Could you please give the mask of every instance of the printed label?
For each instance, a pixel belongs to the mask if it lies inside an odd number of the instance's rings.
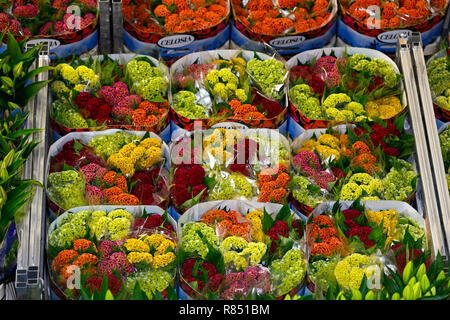
[[[292,47],[297,45],[305,41],[307,39],[303,36],[299,35],[297,36],[290,36],[273,39],[269,42],[269,44],[275,47],[284,47],[282,48]]]
[[[176,35],[172,36],[164,37],[157,42],[158,46],[165,48],[173,49],[174,48],[178,48],[186,46],[195,41],[195,37],[191,35]]]
[[[38,45],[43,42],[44,42],[48,43],[49,47],[49,48],[47,49],[52,50],[60,46],[60,41],[56,39],[35,39],[27,41],[27,45],[28,44],[35,46]]]
[[[377,38],[380,42],[387,43],[397,43],[397,41],[401,34],[405,34],[405,35],[409,36],[413,33],[412,32],[411,30],[403,29],[401,30],[394,30],[381,33],[377,36]]]

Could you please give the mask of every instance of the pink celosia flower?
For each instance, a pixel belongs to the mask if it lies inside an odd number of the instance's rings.
[[[121,81],[118,81],[114,83],[114,87],[116,91],[115,97],[117,102],[120,101],[130,94],[128,87],[125,83]]]
[[[86,194],[86,198],[87,202],[91,205],[99,205],[103,203],[104,201],[104,196],[100,189],[98,187],[91,185],[87,185],[85,190]]]
[[[45,35],[49,34],[50,30],[53,25],[53,23],[52,22],[48,22],[46,23],[42,26],[41,27],[39,31],[40,35]]]
[[[139,95],[131,95],[122,99],[118,104],[118,106],[123,107],[135,109],[140,103],[141,101],[141,99]]]
[[[326,73],[323,78],[324,81],[326,85],[330,88],[332,88],[339,85],[340,80],[340,76],[339,72],[335,71],[331,71],[331,72]]]
[[[110,86],[103,86],[101,90],[98,93],[99,96],[106,101],[106,103],[110,105],[110,106],[114,106],[116,103],[116,90],[114,87]]]
[[[133,113],[133,109],[126,107],[116,106],[112,108],[112,115],[117,118],[117,119],[122,120],[126,119],[127,117],[131,117]]]
[[[294,168],[308,174],[308,176],[312,176],[316,173],[322,170],[322,168],[318,157],[316,153],[309,151],[305,150],[294,156],[293,160]]]
[[[18,18],[34,18],[39,13],[39,9],[37,5],[30,3],[27,4],[22,6],[16,6],[13,10],[13,14]]]
[[[335,179],[332,175],[325,171],[320,171],[314,178],[315,181],[319,187],[324,189],[328,190],[328,183],[333,182]]]

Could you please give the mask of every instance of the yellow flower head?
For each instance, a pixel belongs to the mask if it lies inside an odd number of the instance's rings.
[[[150,248],[148,244],[141,240],[132,238],[130,239],[126,239],[128,240],[124,243],[124,247],[129,251],[144,252],[150,252]]]
[[[133,264],[135,264],[144,261],[150,264],[153,262],[153,258],[151,254],[146,252],[130,252],[127,256],[128,261]]]

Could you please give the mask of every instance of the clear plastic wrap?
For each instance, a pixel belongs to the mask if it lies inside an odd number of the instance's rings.
[[[119,208],[112,206],[77,207],[63,214],[50,225],[47,240],[47,249],[48,265],[51,272],[52,288],[59,298],[64,299],[100,299],[105,299],[105,292],[101,287],[102,281],[107,280],[107,286],[114,299],[139,299],[139,293],[147,295],[148,300],[160,294],[166,298],[168,294],[168,286],[175,287],[177,245],[175,221],[158,206],[126,206]],[[135,288],[138,281],[141,292]]]
[[[80,1],[56,1],[51,5],[47,2],[41,2],[26,0],[24,1],[7,1],[0,6],[1,16],[0,33],[9,30],[16,37],[21,40],[27,37],[30,39],[47,39],[56,40],[63,44],[72,43],[83,39],[94,32],[97,26],[98,20],[98,7],[96,0]]]
[[[61,137],[70,132],[100,130],[116,128],[144,131],[149,130],[158,134],[168,127],[168,103],[169,71],[164,62],[148,56],[129,54],[112,54],[103,56],[94,56],[87,59],[76,59],[69,63],[63,62],[56,65],[53,81],[50,85],[53,99],[50,110],[51,122],[54,131]]]
[[[290,178],[288,172],[290,165],[290,150],[288,140],[277,131],[268,129],[231,129],[217,128],[194,132],[185,132],[174,138],[170,146],[172,168],[171,191],[174,207],[181,213],[196,203],[213,200],[244,199],[257,201],[282,203],[287,197]]]
[[[290,71],[289,92],[289,109],[290,115],[294,122],[306,129],[315,128],[323,128],[348,122],[358,122],[373,118],[390,119],[400,115],[405,111],[406,103],[398,68],[394,62],[383,53],[371,49],[347,47],[332,48],[311,50],[299,54],[288,60],[287,65]]]
[[[182,256],[179,267],[181,289],[191,298],[207,298],[213,295],[222,299],[241,299],[266,295],[277,297],[297,293],[306,276],[307,257],[304,252],[303,235],[303,225],[300,219],[285,205],[236,200],[227,200],[201,203],[188,210],[178,221],[178,232],[179,246]],[[230,231],[224,238],[223,225],[228,225]],[[204,274],[195,270],[208,270],[208,278]]]
[[[318,203],[335,200],[355,200],[359,197],[363,200],[397,200],[411,202],[414,198],[416,190],[417,171],[415,167],[415,162],[411,156],[414,150],[413,138],[401,117],[394,122],[389,121],[368,125],[341,125],[326,129],[309,129],[305,131],[292,142],[291,149],[293,150],[292,165],[294,172],[292,188],[292,205],[303,214],[308,215]]]
[[[201,122],[204,130],[219,122],[235,121],[251,127],[278,128],[286,119],[286,101],[287,71],[283,59],[274,51],[270,53],[259,53],[244,50],[216,50],[192,53],[176,61],[171,67],[171,108],[172,120],[177,126],[191,131],[195,123]]]
[[[130,131],[126,132],[118,129],[111,129],[99,132],[76,132],[68,134],[56,142],[50,147],[47,162],[48,177],[46,183],[47,197],[49,201],[51,211],[57,215],[63,210],[67,210],[73,207],[87,205],[98,205],[106,203],[121,205],[134,205],[143,204],[167,207],[169,194],[168,186],[170,167],[169,148],[156,134],[152,133]]]

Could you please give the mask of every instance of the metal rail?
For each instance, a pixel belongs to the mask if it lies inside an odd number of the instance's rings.
[[[43,277],[45,261],[44,258],[44,245],[46,222],[46,203],[43,188],[36,188],[33,198],[28,209],[28,213],[18,225],[19,249],[18,247],[16,277],[15,286],[18,299],[41,299],[43,283]],[[29,114],[25,128],[42,128],[44,131],[34,134],[32,138],[36,139],[39,144],[34,150],[24,166],[23,178],[37,180],[44,186],[45,174],[45,163],[48,144],[48,88],[45,87],[30,101],[26,108]],[[49,46],[47,42],[43,40],[43,46],[35,63],[36,68],[50,65]],[[42,72],[36,77],[35,81],[43,81],[48,79],[48,72]],[[27,51],[33,45],[27,44]]]
[[[449,235],[448,222],[449,207],[447,187],[445,183],[445,191],[443,195],[443,180],[446,175],[438,176],[444,172],[442,158],[433,109],[423,53],[422,44],[420,40],[420,34],[415,33],[409,37],[405,34],[399,37],[397,52],[398,63],[402,71],[408,102],[409,113],[416,146],[416,156],[420,174],[423,194],[423,209],[428,225],[432,252],[436,255],[439,251],[448,262],[448,240],[445,234]]]

